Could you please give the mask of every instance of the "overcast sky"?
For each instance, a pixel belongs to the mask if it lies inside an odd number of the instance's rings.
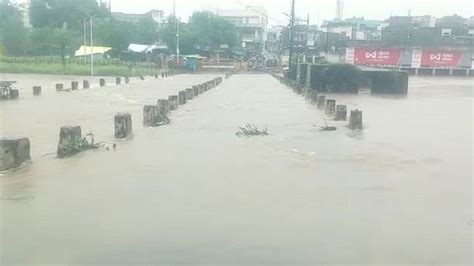
[[[368,19],[383,19],[393,15],[407,15],[410,9],[412,15],[420,15],[431,14],[438,17],[447,15],[458,14],[467,17],[472,16],[474,1],[470,0],[344,0],[344,17],[363,16]],[[265,7],[270,18],[269,21],[272,24],[282,24],[288,22],[282,12],[289,13],[291,0],[175,0],[177,13],[180,17],[185,18],[189,17],[194,10],[204,10],[231,9],[242,8],[248,5],[260,5]],[[324,19],[330,19],[334,18],[336,11],[336,0],[296,0],[296,12],[297,16],[306,17],[309,12],[312,23],[317,23]],[[173,0],[111,0],[112,4],[112,10],[116,11],[134,13],[140,13],[145,12],[151,9],[159,9],[163,10],[168,14],[172,13],[173,6]]]

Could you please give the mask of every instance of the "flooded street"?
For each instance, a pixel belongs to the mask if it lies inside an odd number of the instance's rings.
[[[472,265],[472,240],[473,90],[472,79],[411,77],[408,96],[377,96],[364,93],[357,95],[329,95],[352,110],[357,108],[363,111],[365,128],[361,133],[346,129],[347,122],[333,122],[324,113],[268,75],[233,75],[218,87],[199,96],[170,115],[171,124],[156,128],[143,128],[142,107],[181,90],[214,78],[219,75],[179,75],[164,79],[134,80],[129,84],[57,94],[53,85],[61,80],[67,85],[71,77],[1,74],[0,78],[19,80],[20,100],[0,102],[0,137],[30,137],[33,164],[0,176],[0,264],[123,265],[149,264],[154,265],[198,264],[207,265],[319,265],[323,264],[432,265]],[[93,132],[97,141],[118,143],[117,151],[88,151],[68,159],[55,159],[59,130],[62,125],[81,125],[83,133]],[[134,139],[116,142],[113,135],[113,119],[116,112],[132,113]],[[236,138],[236,130],[247,123],[268,129],[270,137]],[[337,132],[321,132],[313,125],[323,125],[325,120],[339,128]],[[31,86],[44,85],[42,96],[32,97]],[[90,85],[98,87],[98,78]]]

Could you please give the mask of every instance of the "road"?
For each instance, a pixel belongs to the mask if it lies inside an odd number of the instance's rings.
[[[0,264],[134,265],[139,264],[167,265],[186,264],[220,265],[375,264],[433,264],[458,265],[471,263],[472,217],[472,122],[473,89],[467,79],[412,78],[408,97],[360,95],[327,95],[350,107],[363,110],[365,129],[361,132],[353,132],[344,127],[348,122],[335,122],[268,75],[233,75],[217,88],[195,99],[171,115],[171,125],[155,128],[142,128],[141,107],[175,91],[212,78],[217,75],[180,75],[169,78],[76,92],[45,95],[38,98],[28,97],[17,102],[2,103],[2,134],[9,136],[26,135],[32,139],[33,164],[0,178],[1,198]],[[81,124],[84,131],[93,130],[97,140],[119,143],[116,151],[90,151],[65,160],[43,155],[55,151],[60,125]],[[113,138],[113,115],[121,110],[133,113],[134,139],[116,142]],[[235,135],[238,127],[249,122],[269,130],[268,137],[240,138]],[[335,132],[320,132],[314,126],[325,121],[340,128]]]

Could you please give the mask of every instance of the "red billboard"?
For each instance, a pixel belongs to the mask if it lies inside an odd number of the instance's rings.
[[[448,68],[457,67],[460,65],[463,55],[463,52],[459,51],[454,51],[432,50],[423,50],[421,58],[421,67],[444,67]]]
[[[400,48],[375,48],[356,47],[354,50],[354,63],[358,65],[364,65],[387,66],[396,66],[400,65],[401,56],[401,52],[402,52]]]

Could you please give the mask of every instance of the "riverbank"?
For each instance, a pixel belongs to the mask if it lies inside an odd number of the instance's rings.
[[[86,64],[69,64],[63,65],[60,63],[51,63],[43,62],[39,63],[23,62],[0,62],[0,73],[10,73],[33,74],[42,74],[65,75],[90,75],[90,66]],[[110,65],[96,65],[94,68],[94,74],[98,76],[128,76],[153,75],[160,72],[161,70],[157,68],[142,66],[111,65]]]

